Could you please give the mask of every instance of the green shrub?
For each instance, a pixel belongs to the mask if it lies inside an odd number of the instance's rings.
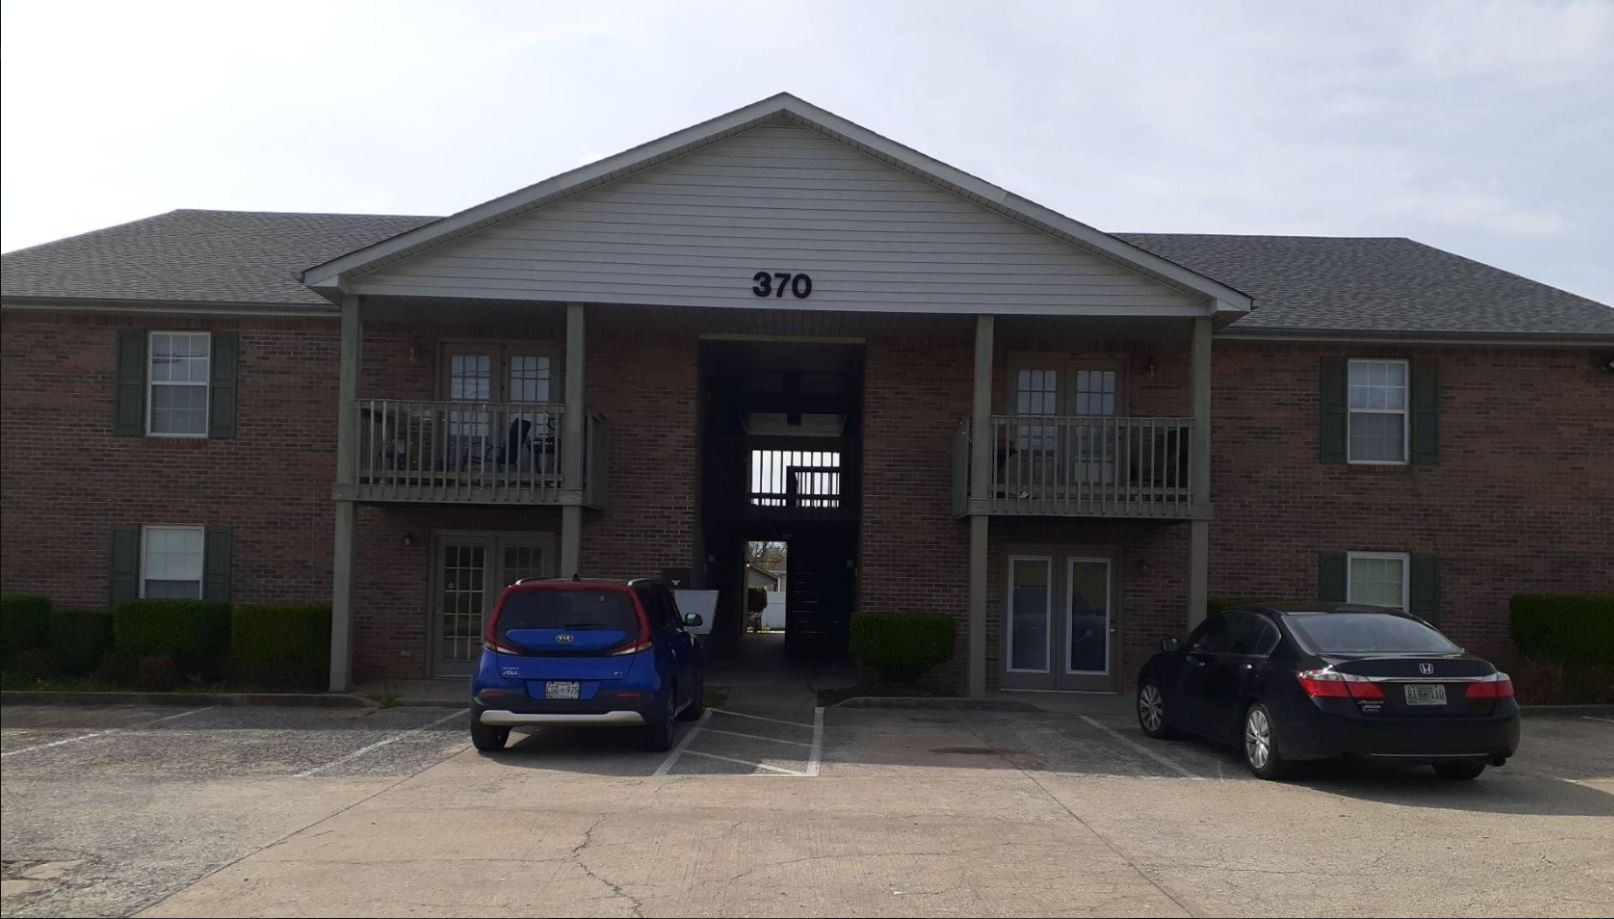
[[[50,625],[49,620],[51,604],[47,597],[26,595],[9,594],[0,596],[0,664],[9,664],[14,655],[28,650],[44,650],[48,647]]]
[[[113,613],[108,610],[54,610],[50,617],[50,652],[60,674],[74,676],[88,675],[94,671],[103,656],[113,651],[115,646]]]
[[[325,686],[329,673],[331,624],[330,605],[301,604],[297,605],[242,605],[235,609],[231,632],[231,660],[238,679],[257,684],[306,688],[319,688]]]
[[[752,613],[759,613],[764,612],[768,604],[767,589],[759,587],[748,587],[747,592],[747,612]]]
[[[207,680],[218,680],[227,671],[230,651],[231,606],[227,603],[198,600],[147,599],[127,601],[115,613],[115,642],[118,653],[131,658],[172,657],[183,676],[198,675]]]
[[[853,616],[850,628],[850,653],[857,664],[874,668],[884,680],[902,683],[913,683],[934,667],[952,658],[954,651],[955,622],[952,617],[940,614],[860,613]]]
[[[18,652],[14,657],[12,664],[17,671],[39,680],[44,680],[50,677],[56,670],[51,656],[47,651],[35,648]]]
[[[1252,598],[1214,598],[1207,600],[1206,606],[1207,618],[1217,615],[1229,609],[1256,606],[1266,606],[1286,602],[1277,600]]]
[[[1525,657],[1572,666],[1614,667],[1614,594],[1520,594],[1512,597],[1510,603],[1510,627],[1514,644]]]
[[[94,671],[93,678],[96,683],[114,686],[127,686],[133,683],[136,675],[136,663],[132,658],[116,653],[103,654]]]

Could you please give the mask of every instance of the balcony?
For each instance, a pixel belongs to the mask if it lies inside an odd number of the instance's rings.
[[[608,433],[603,419],[586,418],[580,482],[566,482],[563,450],[565,405],[558,403],[513,403],[383,400],[370,399],[357,402],[352,497],[358,501],[487,505],[603,505]]]
[[[953,510],[958,517],[974,512],[1005,516],[1069,516],[1189,519],[1199,514],[1190,484],[1190,419],[1031,415],[991,415],[990,424],[992,466],[984,495],[969,496],[971,441],[967,426],[955,436]]]

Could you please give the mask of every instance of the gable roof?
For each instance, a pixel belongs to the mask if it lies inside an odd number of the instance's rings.
[[[1251,293],[1257,307],[1220,334],[1505,337],[1614,341],[1614,308],[1408,239],[1125,233],[1120,238]],[[0,261],[0,295],[7,304],[142,304],[156,308],[243,309],[334,314],[332,304],[297,281],[298,272],[312,260],[382,241],[436,220],[432,217],[179,210],[6,254]]]
[[[643,145],[543,181],[310,268],[301,275],[306,284],[334,300],[340,296],[346,280],[450,240],[620,178],[767,123],[784,121],[804,126],[996,212],[1182,290],[1208,298],[1215,311],[1229,318],[1250,309],[1250,298],[1243,292],[1014,194],[900,144],[787,93],[781,93]]]
[[[1411,239],[1122,233],[1120,238],[1250,293],[1258,306],[1227,330],[1229,334],[1315,335],[1320,334],[1392,335],[1403,337],[1414,334],[1513,337],[1582,337],[1614,341],[1614,308]]]

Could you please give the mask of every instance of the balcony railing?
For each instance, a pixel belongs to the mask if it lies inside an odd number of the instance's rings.
[[[1190,486],[1190,419],[1020,415],[993,415],[990,420],[992,466],[986,494],[973,497],[986,500],[986,512],[994,515],[1189,518],[1196,505]],[[970,435],[966,426],[955,440],[954,477],[954,512],[961,515],[969,512]]]
[[[603,423],[591,417],[585,427],[584,481],[568,487],[564,479],[563,445],[565,405],[557,403],[506,403],[387,400],[360,400],[356,408],[355,496],[358,500],[482,504],[528,504],[595,503],[603,498],[605,435]]]

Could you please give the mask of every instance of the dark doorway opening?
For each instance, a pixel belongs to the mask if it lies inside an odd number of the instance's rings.
[[[784,654],[795,659],[837,659],[846,655],[850,617],[856,601],[857,543],[860,511],[863,354],[861,345],[742,340],[707,340],[701,347],[701,532],[705,558],[704,585],[722,591],[709,643],[719,656],[746,640],[748,623],[746,546],[764,540],[788,544],[789,563],[785,589]]]

